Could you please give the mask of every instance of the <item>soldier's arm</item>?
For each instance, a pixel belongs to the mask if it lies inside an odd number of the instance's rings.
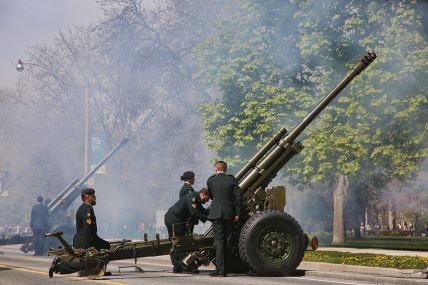
[[[209,215],[209,208],[204,208],[201,204],[198,208],[200,212],[207,216]]]
[[[243,202],[243,198],[241,189],[240,188],[237,183],[234,186],[235,205],[236,216],[238,216],[239,218],[241,211],[241,206]]]
[[[82,215],[78,217],[81,219],[82,219],[82,230],[86,232],[90,235],[93,235],[95,232],[95,216],[94,211],[92,207],[88,207],[87,206],[86,211],[83,211]]]
[[[201,204],[191,199],[189,199],[187,205],[187,206],[192,217],[196,217],[197,218],[203,222],[206,222],[208,215],[202,212],[200,208],[203,208]]]
[[[30,227],[32,228],[33,227],[34,219],[34,207],[32,207],[30,219]]]
[[[208,194],[210,199],[212,200],[213,198],[210,185],[211,184],[210,181],[210,177],[207,181]]]

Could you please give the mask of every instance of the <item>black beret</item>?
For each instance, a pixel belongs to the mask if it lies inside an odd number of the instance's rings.
[[[190,171],[185,171],[181,177],[180,176],[181,180],[186,180],[194,178],[195,176],[194,172]]]
[[[81,192],[81,194],[84,194],[91,195],[95,194],[95,190],[92,188],[84,188]]]

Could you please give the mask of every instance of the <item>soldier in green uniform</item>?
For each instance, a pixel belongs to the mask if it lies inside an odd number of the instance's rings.
[[[215,165],[216,174],[210,177],[207,182],[209,195],[212,201],[208,218],[212,223],[216,252],[216,256],[215,260],[216,268],[215,272],[211,273],[210,275],[215,277],[220,276],[226,277],[224,253],[227,239],[229,239],[233,229],[234,223],[239,221],[242,199],[242,193],[234,176],[226,174],[227,170],[227,164],[223,161],[218,161]]]
[[[195,182],[195,176],[194,172],[190,171],[185,171],[181,177],[180,176],[181,181],[183,181],[184,182],[182,187],[179,192],[179,199],[180,199],[185,195],[188,193],[192,192],[196,192],[195,191],[192,186]]]
[[[73,247],[86,249],[90,247],[94,247],[98,250],[103,249],[110,249],[110,243],[100,238],[97,234],[97,228],[96,217],[93,209],[93,205],[96,205],[96,201],[95,190],[91,188],[86,188],[81,191],[81,197],[83,204],[78,209],[76,213],[76,233],[73,239]],[[55,258],[49,270],[49,277],[52,278],[54,272],[62,274],[70,274],[81,270],[85,270],[86,264],[89,260],[81,259],[77,259],[70,262],[61,262],[59,258]],[[109,276],[111,273],[107,273]]]
[[[205,187],[198,192],[190,192],[185,195],[170,208],[165,215],[164,219],[170,239],[174,236],[183,236],[190,231],[187,225],[191,224],[194,219],[200,220],[206,222],[209,212],[210,211],[201,206],[209,200],[208,191]],[[182,272],[182,267],[179,261],[181,257],[171,253],[171,261],[173,265],[173,270],[176,274]]]
[[[190,171],[185,171],[181,177],[180,176],[181,181],[184,181],[182,188],[180,190],[179,195],[179,199],[180,199],[187,194],[195,192],[195,191],[192,186],[195,182],[195,176],[194,172]],[[194,227],[196,225],[199,223],[199,218],[195,217],[191,219],[191,223],[189,223],[189,229],[190,233],[193,233]]]
[[[78,209],[76,213],[76,233],[73,239],[73,246],[76,248],[81,248],[85,249],[90,247],[94,247],[98,250],[103,249],[110,249],[110,243],[100,238],[97,234],[97,226],[96,217],[94,213],[93,205],[96,205],[96,201],[95,190],[91,188],[86,188],[81,191],[81,198],[83,203]]]

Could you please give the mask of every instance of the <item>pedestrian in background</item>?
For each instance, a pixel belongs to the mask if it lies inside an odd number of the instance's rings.
[[[45,242],[46,242],[44,234],[48,232],[49,226],[49,210],[47,206],[43,204],[43,197],[38,195],[37,200],[38,204],[34,205],[31,212],[30,226],[33,232],[33,244],[35,251],[35,256],[40,256],[45,254]]]

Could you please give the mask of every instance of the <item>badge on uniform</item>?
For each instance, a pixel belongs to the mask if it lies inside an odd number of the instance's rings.
[[[89,218],[86,220],[87,224],[92,224],[92,219]]]
[[[192,203],[192,207],[195,208],[198,206],[194,203]]]
[[[89,212],[87,212],[87,217],[90,217],[91,215],[91,213]]]

